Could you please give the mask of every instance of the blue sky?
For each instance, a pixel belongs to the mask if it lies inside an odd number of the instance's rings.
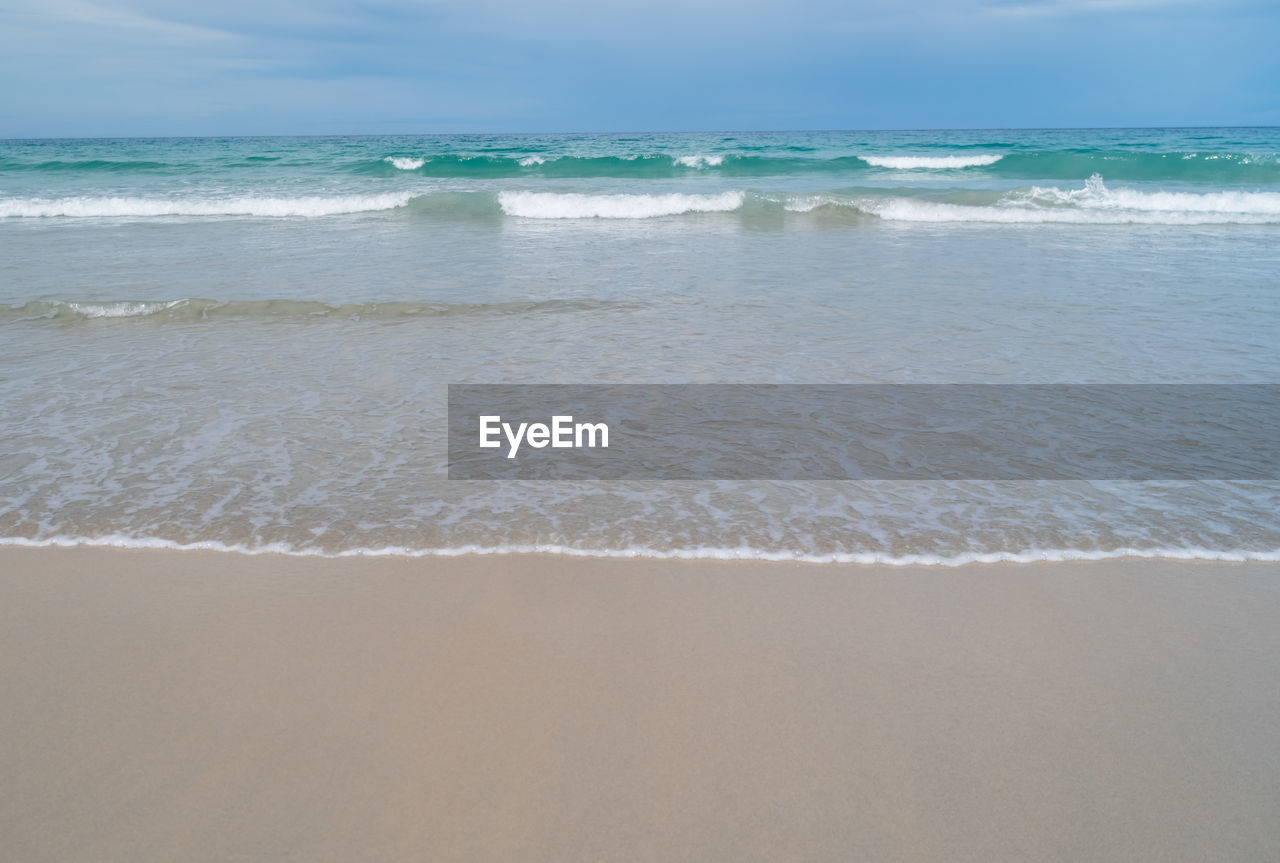
[[[1044,127],[1280,124],[1280,3],[1272,0],[924,0],[917,2],[798,0],[648,0],[644,2],[468,0],[225,0],[209,5],[169,0],[3,0],[0,17],[0,137],[243,134],[333,134],[474,131],[601,131]]]

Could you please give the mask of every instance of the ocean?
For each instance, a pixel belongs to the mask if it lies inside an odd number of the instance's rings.
[[[1280,560],[1280,483],[1257,480],[660,480],[449,480],[445,463],[448,384],[1280,384],[1280,128],[45,140],[0,140],[0,544],[159,546],[328,555],[544,551],[593,555],[952,564],[1129,556]]]

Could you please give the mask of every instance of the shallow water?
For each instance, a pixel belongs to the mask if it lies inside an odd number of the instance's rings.
[[[1118,555],[1276,557],[1280,543],[1280,486],[1263,482],[463,482],[444,477],[445,392],[448,383],[1280,383],[1280,130],[1197,130],[164,140],[0,142],[0,534],[10,542],[211,545],[328,554],[387,549],[411,553],[539,548],[596,553],[945,562]]]

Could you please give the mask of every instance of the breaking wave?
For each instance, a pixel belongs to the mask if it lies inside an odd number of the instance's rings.
[[[499,194],[499,202],[504,213],[516,217],[539,219],[573,219],[592,218],[615,219],[639,219],[688,213],[727,212],[739,209],[745,200],[744,192],[733,191],[718,194],[706,195],[672,193],[660,195],[638,194],[591,195],[579,194],[521,192],[503,192]]]
[[[858,157],[871,166],[902,170],[931,169],[954,169],[986,166],[994,164],[1002,159],[1003,155],[916,156],[863,156]]]
[[[0,218],[127,218],[177,216],[233,216],[308,217],[387,210],[405,206],[413,196],[411,192],[393,192],[371,195],[309,196],[290,197],[162,198],[81,196],[49,199],[35,198],[16,198],[0,199]]]
[[[223,319],[340,319],[382,321],[467,315],[511,315],[542,313],[625,310],[639,307],[639,302],[590,299],[559,299],[478,303],[447,303],[402,301],[331,304],[318,301],[279,299],[243,301],[223,301],[200,298],[185,298],[173,300],[147,301],[134,300],[102,301],[39,300],[12,306],[0,306],[0,322],[48,320],[68,322],[127,318],[179,323]]]
[[[724,160],[724,155],[694,155],[692,156],[682,156],[674,159],[675,164],[693,168],[716,167],[722,165]]]
[[[1151,191],[1127,188],[1110,189],[1096,173],[1080,188],[1039,187],[1003,192],[982,190],[953,192],[950,199],[941,200],[918,194],[809,195],[789,198],[784,205],[788,211],[805,213],[824,208],[851,208],[887,221],[948,223],[1016,223],[1196,225],[1233,224],[1280,224],[1280,192],[1217,191],[1204,193]]]

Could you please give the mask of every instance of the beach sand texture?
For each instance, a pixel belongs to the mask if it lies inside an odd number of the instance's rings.
[[[932,568],[586,559],[534,556],[340,560],[203,552],[7,548],[0,552],[0,830],[6,859],[18,861],[755,861],[1265,861],[1280,856],[1280,565],[1125,561]]]

